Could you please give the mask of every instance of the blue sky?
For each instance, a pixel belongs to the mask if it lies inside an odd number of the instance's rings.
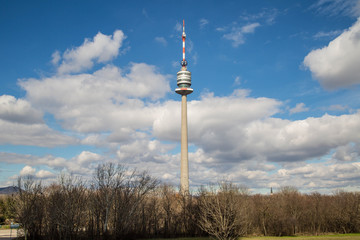
[[[51,183],[62,170],[90,179],[94,169],[99,163],[110,161],[148,172],[164,182],[178,185],[180,173],[180,96],[175,93],[177,72],[182,58],[181,23],[185,18],[186,30],[186,57],[194,91],[188,98],[190,186],[194,189],[200,185],[225,179],[247,186],[255,193],[290,185],[304,192],[316,191],[330,193],[337,189],[359,191],[360,173],[360,67],[360,2],[340,0],[298,1],[258,1],[75,1],[1,1],[0,6],[0,82],[0,186],[6,186],[14,184],[18,176],[32,174],[46,183]]]

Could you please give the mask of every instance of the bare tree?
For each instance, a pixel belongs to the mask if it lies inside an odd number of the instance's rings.
[[[358,232],[360,228],[360,193],[352,193],[339,190],[334,193],[332,198],[331,209],[331,223],[332,227],[336,232],[345,233]]]
[[[175,236],[174,225],[176,210],[176,198],[175,191],[174,187],[171,186],[166,184],[163,184],[160,188],[161,200],[161,204],[162,210],[164,213],[164,220],[163,233],[164,237],[166,237]]]
[[[108,233],[108,226],[111,212],[113,209],[114,202],[117,192],[122,184],[124,180],[125,174],[125,168],[121,165],[116,165],[113,163],[109,162],[104,164],[101,164],[96,168],[93,180],[93,190],[95,191],[92,199],[96,209],[99,209],[99,213],[100,215],[98,219],[102,224],[101,230],[102,234],[106,236]]]
[[[241,196],[239,187],[229,182],[225,182],[214,186],[209,186],[207,189],[203,188],[200,190],[199,205],[199,227],[212,236],[219,240],[235,240],[244,233],[244,220],[242,216],[243,212],[242,204],[240,196]]]
[[[280,189],[282,208],[285,218],[286,223],[285,226],[287,228],[286,235],[295,235],[298,231],[299,226],[298,225],[299,219],[301,215],[302,211],[302,202],[303,204],[302,196],[299,192],[298,189],[292,186],[285,186]]]
[[[114,204],[115,210],[114,219],[115,237],[118,238],[124,237],[136,229],[135,223],[140,219],[139,214],[140,214],[139,209],[140,204],[142,203],[149,193],[155,189],[158,184],[158,180],[152,177],[146,172],[138,173],[135,169],[127,176],[125,181],[121,184],[120,189],[117,193]]]
[[[254,205],[255,213],[254,215],[255,219],[254,221],[261,233],[266,237],[269,233],[268,227],[269,221],[271,217],[271,207],[271,197],[273,196],[266,196],[258,194],[257,194],[252,197],[252,201]]]
[[[34,177],[29,175],[30,176],[20,177],[18,178],[18,182],[19,192],[15,196],[15,204],[13,205],[16,216],[17,221],[20,222],[24,230],[24,234],[25,240],[29,239],[35,239],[41,235],[42,223],[44,211],[43,205],[44,199],[42,195],[43,187],[41,186],[41,182],[35,182]]]
[[[139,205],[138,209],[139,209],[138,227],[137,234],[142,238],[156,237],[159,236],[160,232],[160,227],[162,222],[161,219],[162,217],[160,196],[155,192],[153,194],[149,194]]]
[[[87,190],[82,180],[71,175],[62,174],[59,179],[59,185],[53,185],[49,190],[47,200],[48,236],[52,239],[76,239],[83,230],[85,225],[87,200]]]

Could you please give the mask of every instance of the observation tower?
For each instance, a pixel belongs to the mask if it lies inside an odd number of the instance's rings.
[[[175,92],[181,95],[182,102],[181,107],[181,167],[180,188],[180,192],[184,194],[189,194],[189,178],[188,155],[188,139],[187,116],[187,95],[192,93],[194,91],[191,87],[191,73],[187,69],[187,62],[185,59],[185,43],[186,37],[184,19],[183,21],[183,31],[182,35],[183,51],[183,58],[181,62],[181,70],[177,74],[177,86],[178,86],[175,90]]]

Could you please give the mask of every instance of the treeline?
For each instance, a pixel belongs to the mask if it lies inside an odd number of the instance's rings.
[[[252,235],[259,235],[288,236],[301,234],[346,233],[360,232],[360,193],[338,192],[331,195],[323,195],[318,193],[302,194],[292,187],[281,188],[278,192],[272,195],[251,195],[246,187],[240,187],[228,182],[202,187],[195,193],[191,195],[183,195],[178,193],[174,187],[160,183],[145,172],[131,171],[121,166],[110,163],[106,163],[98,166],[90,183],[84,183],[81,179],[68,175],[60,175],[58,183],[45,187],[39,182],[30,177],[20,178],[18,184],[20,191],[16,194],[0,201],[0,216],[11,218],[20,223],[24,231],[25,239],[92,239],[96,240],[107,239],[125,239],[186,237],[211,235],[217,239],[235,239],[239,236]]]
[[[19,192],[3,200],[0,205],[4,208],[7,218],[12,218],[22,226],[25,239],[49,239],[53,240],[62,239],[130,239],[147,238],[164,236],[168,237],[201,235],[201,230],[196,226],[195,202],[189,197],[177,194],[172,186],[160,185],[159,181],[152,177],[147,173],[129,169],[110,163],[97,166],[92,182],[85,182],[80,178],[64,174],[60,176],[58,182],[46,187],[30,176],[19,178],[18,182]]]

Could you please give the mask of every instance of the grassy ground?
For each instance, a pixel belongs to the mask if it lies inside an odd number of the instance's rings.
[[[340,234],[336,235],[332,235],[312,236],[306,236],[286,237],[256,237],[246,238],[242,238],[242,240],[335,240],[339,239],[340,240],[360,240],[360,234]]]
[[[338,240],[336,239],[343,240],[360,240],[360,234],[339,234],[337,235],[332,235],[312,236],[305,236],[285,237],[251,237],[241,238],[238,240]],[[210,240],[211,238],[174,238],[172,239],[155,239],[158,240]]]
[[[197,237],[199,238],[193,237],[195,238],[164,238],[148,239],[145,240],[212,240],[211,238],[205,237]]]

